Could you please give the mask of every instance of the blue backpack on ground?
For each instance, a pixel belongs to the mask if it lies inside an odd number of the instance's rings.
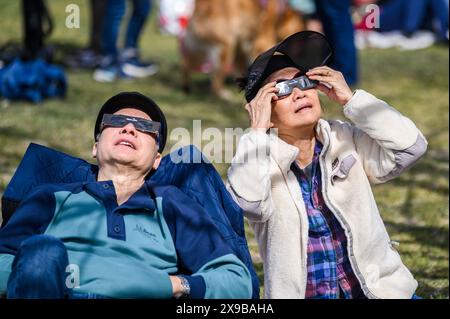
[[[23,100],[38,103],[47,98],[60,97],[64,97],[66,92],[67,84],[66,77],[62,68],[46,62],[42,59],[24,60],[17,58],[15,60],[0,70],[0,95],[9,100]]]
[[[157,171],[149,178],[161,185],[174,185],[202,206],[210,215],[221,234],[241,261],[246,265],[252,276],[253,299],[259,299],[259,281],[252,262],[245,235],[243,216],[243,211],[233,200],[227,190],[220,176],[213,166],[195,146],[186,146],[164,157]],[[37,144],[31,143],[28,148],[13,177],[7,187],[2,198],[2,205],[3,227],[20,204],[33,188],[46,183],[70,183],[84,181],[95,181],[98,167],[85,161]]]

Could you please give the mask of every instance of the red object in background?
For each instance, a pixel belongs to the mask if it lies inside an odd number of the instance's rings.
[[[366,31],[373,30],[368,26],[372,25],[371,21],[367,21],[367,20],[372,18],[372,13],[368,13],[362,17],[360,22],[355,24],[355,29],[358,30],[362,31]],[[353,0],[353,4],[356,8],[357,9],[358,7],[365,6],[378,3],[378,0]]]
[[[183,16],[179,18],[179,22],[180,26],[183,30],[186,29],[189,23],[189,18],[185,16]]]
[[[368,27],[370,24],[365,22],[369,19],[371,18],[370,14],[366,14],[359,23],[355,24],[355,30],[366,31],[373,30]]]

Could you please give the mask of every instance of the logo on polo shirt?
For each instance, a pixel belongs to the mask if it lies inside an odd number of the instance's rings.
[[[148,238],[153,240],[154,242],[158,243],[159,241],[156,234],[150,232],[142,226],[138,224],[136,224],[135,228],[132,230],[138,232],[142,235]]]

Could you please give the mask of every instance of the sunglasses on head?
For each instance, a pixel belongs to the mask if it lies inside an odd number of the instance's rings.
[[[294,88],[298,88],[302,90],[306,90],[311,89],[317,87],[318,83],[318,81],[312,80],[307,77],[308,76],[303,75],[293,79],[284,81],[281,81],[275,85],[277,89],[278,87],[279,91],[276,95],[280,98],[285,97],[289,95],[293,92]]]
[[[162,125],[158,122],[153,121],[137,117],[130,116],[124,115],[104,114],[102,120],[101,127],[101,131],[106,127],[112,127],[121,128],[125,126],[129,123],[133,124],[136,129],[137,130],[144,133],[151,133],[156,134],[158,137],[161,126]]]

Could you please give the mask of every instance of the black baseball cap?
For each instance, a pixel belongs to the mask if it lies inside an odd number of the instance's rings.
[[[248,70],[244,85],[246,101],[250,102],[255,97],[265,79],[271,74],[276,71],[289,66],[293,66],[304,72],[316,67],[326,65],[331,62],[333,54],[332,48],[326,37],[320,33],[312,31],[304,31],[293,34],[270,49],[258,56]]]
[[[94,139],[97,140],[97,137],[100,132],[100,128],[102,120],[104,114],[112,114],[124,108],[132,108],[140,110],[146,113],[153,121],[160,122],[161,125],[159,135],[159,153],[163,153],[167,138],[167,124],[166,119],[162,111],[156,103],[150,98],[138,92],[121,92],[106,101],[101,108],[97,117],[94,132]]]

